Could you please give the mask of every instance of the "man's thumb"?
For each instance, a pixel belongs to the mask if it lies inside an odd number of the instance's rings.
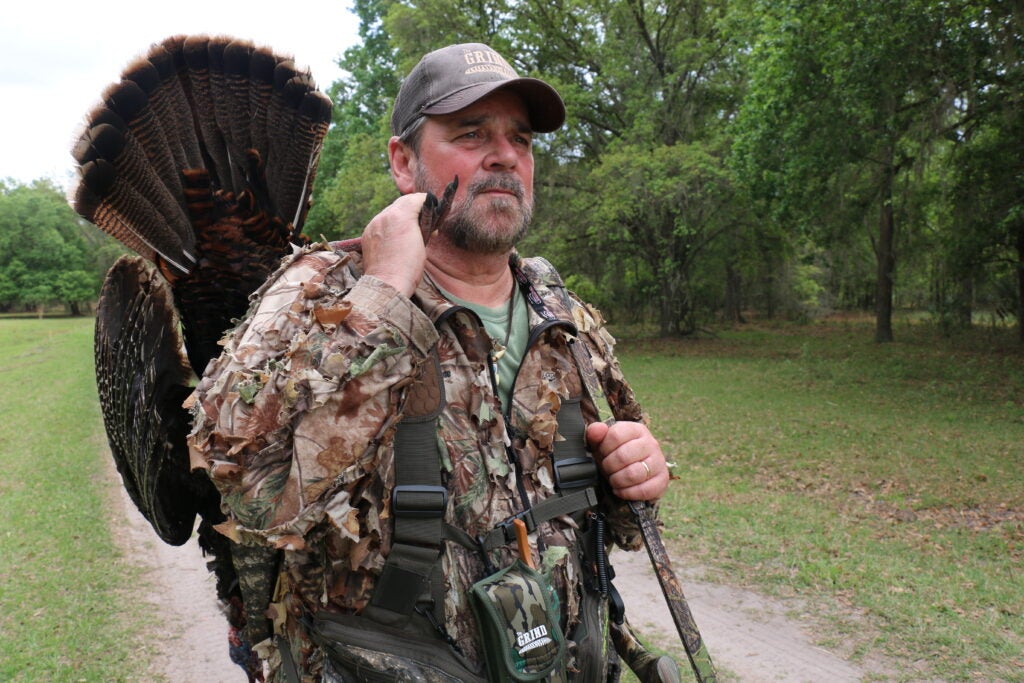
[[[595,446],[603,441],[607,434],[609,429],[608,425],[602,422],[592,422],[587,428],[585,433],[588,444],[592,446]]]

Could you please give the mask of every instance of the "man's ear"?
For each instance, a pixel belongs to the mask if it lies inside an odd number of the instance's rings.
[[[414,173],[415,155],[409,146],[401,141],[397,136],[393,136],[389,141],[388,149],[391,174],[397,188],[402,195],[409,194],[415,191]]]

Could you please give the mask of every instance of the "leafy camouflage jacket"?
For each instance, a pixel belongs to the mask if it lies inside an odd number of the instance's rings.
[[[516,468],[510,465],[505,444],[513,445],[526,493],[534,503],[555,494],[550,456],[557,433],[556,416],[562,401],[580,399],[586,423],[598,419],[569,349],[574,329],[588,349],[601,386],[617,420],[645,419],[613,356],[613,342],[598,311],[576,299],[568,306],[557,274],[545,260],[513,258],[558,321],[551,323],[530,309],[531,341],[515,383],[508,430],[487,369],[490,341],[475,315],[450,303],[424,280],[411,300],[376,278],[361,275],[359,253],[337,253],[319,244],[291,256],[255,296],[248,317],[226,337],[224,353],[209,365],[193,396],[194,429],[189,439],[193,467],[206,469],[221,492],[228,521],[219,530],[242,545],[284,550],[276,619],[295,644],[296,657],[306,671],[318,672],[318,657],[291,616],[323,609],[357,613],[366,606],[391,545],[390,490],[394,484],[392,439],[401,414],[403,389],[436,345],[447,402],[438,421],[443,473],[450,496],[444,520],[476,537],[521,511]],[[454,543],[446,543],[443,560],[446,629],[474,664],[482,661],[475,645],[475,625],[465,591],[484,575],[480,555]],[[557,590],[568,636],[579,618],[581,581],[573,521],[564,515],[537,527],[545,549],[538,563]],[[625,549],[639,549],[642,540],[627,507],[609,493],[603,497],[610,538]],[[514,544],[491,554],[499,568],[516,558]],[[260,651],[276,666],[273,648]]]

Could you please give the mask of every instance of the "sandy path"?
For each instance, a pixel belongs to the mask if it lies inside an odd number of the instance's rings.
[[[151,638],[151,656],[147,673],[152,681],[169,681],[175,683],[247,683],[247,678],[241,668],[231,662],[228,652],[226,619],[218,608],[214,578],[206,568],[204,559],[195,537],[180,547],[171,546],[161,541],[133,504],[122,486],[118,475],[111,464],[110,475],[116,482],[116,492],[110,497],[116,501],[113,524],[125,530],[120,539],[125,545],[127,555],[142,568],[143,584],[140,588],[141,598],[150,605],[147,609],[161,616]]]
[[[723,680],[736,680],[748,683],[790,682],[795,683],[843,683],[863,680],[871,675],[885,678],[888,667],[881,661],[859,667],[812,643],[812,618],[796,619],[789,615],[800,611],[797,605],[771,599],[747,590],[703,582],[695,578],[697,572],[681,570],[677,567],[687,601],[710,654]],[[617,576],[615,583],[623,597],[629,622],[644,636],[675,655],[681,669],[686,665],[685,654],[646,552],[616,552],[611,557]]]
[[[225,621],[216,604],[214,583],[194,538],[182,547],[171,547],[160,541],[129,500],[111,466],[112,482],[116,481],[115,527],[128,520],[124,541],[142,567],[146,585],[145,598],[163,619],[151,640],[153,652],[148,673],[155,679],[186,683],[246,683],[245,673],[228,659]],[[856,666],[812,643],[812,619],[794,619],[791,615],[798,606],[769,599],[750,591],[699,581],[695,572],[680,572],[690,607],[723,680],[763,683],[783,681],[796,683],[817,682],[841,683],[863,680],[871,675],[885,677],[884,664]],[[632,553],[616,552],[611,556],[617,573],[615,583],[623,596],[631,624],[647,638],[676,655],[686,681],[690,680],[683,652],[645,552]]]

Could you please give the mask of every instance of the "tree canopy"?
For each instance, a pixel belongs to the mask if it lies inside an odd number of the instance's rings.
[[[49,181],[37,181],[28,185],[0,181],[0,311],[39,310],[53,304],[64,304],[70,313],[79,315],[81,305],[96,299],[104,272],[119,249],[95,228],[81,220],[69,206],[60,190]]]
[[[690,333],[716,318],[743,320],[744,313],[806,315],[844,308],[874,309],[878,341],[890,341],[893,306],[929,308],[938,318],[968,323],[975,307],[1020,319],[1024,244],[1021,237],[1020,183],[1022,14],[1018,3],[932,0],[837,2],[742,0],[600,0],[596,2],[521,0],[385,0],[357,4],[365,38],[341,62],[352,74],[338,89],[341,119],[335,127],[327,167],[338,169],[319,196],[335,225],[352,235],[395,194],[386,175],[387,108],[401,77],[424,52],[452,42],[485,41],[507,56],[522,75],[538,75],[560,89],[570,114],[565,128],[537,143],[538,218],[523,250],[543,250],[609,313],[656,322],[663,334]]]
[[[321,160],[306,232],[313,237],[353,237],[397,195],[387,169],[388,116],[401,79],[424,53],[453,42],[487,42],[508,58],[521,75],[540,76],[560,90],[569,115],[562,130],[535,138],[537,212],[521,252],[546,254],[577,289],[614,319],[650,323],[664,334],[691,334],[719,321],[740,322],[752,316],[808,317],[839,310],[874,311],[877,341],[891,341],[894,309],[928,310],[946,329],[971,324],[983,312],[998,324],[1016,323],[1024,342],[1024,138],[1024,13],[1019,2],[968,0],[860,0],[856,2],[785,0],[355,0],[361,40],[339,60],[348,75],[328,88],[336,107]],[[95,254],[96,247],[47,183],[25,187],[7,183],[0,197],[0,306],[30,308],[45,302],[86,300],[85,289],[97,286],[97,258],[73,256],[76,249]]]

